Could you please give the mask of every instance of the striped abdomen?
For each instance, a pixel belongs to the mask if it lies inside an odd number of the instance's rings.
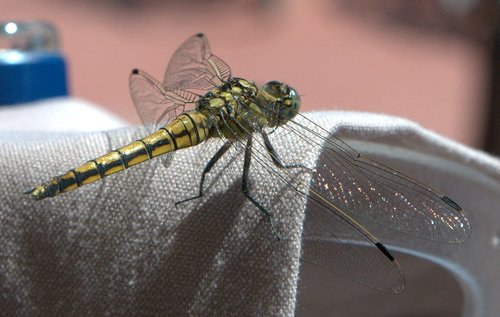
[[[38,200],[57,195],[77,188],[83,185],[97,181],[107,176],[126,169],[157,156],[180,149],[196,145],[206,140],[208,137],[209,132],[207,124],[207,118],[202,114],[195,111],[187,113],[183,113],[173,120],[168,124],[157,131],[139,140],[119,148],[69,171],[65,174],[54,177],[48,182],[43,184],[28,192],[33,197]]]

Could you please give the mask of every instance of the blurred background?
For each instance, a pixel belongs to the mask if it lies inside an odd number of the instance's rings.
[[[316,0],[312,1],[260,0],[204,0],[190,1],[158,0],[109,0],[91,1],[75,0],[11,1],[1,0],[0,20],[44,20],[55,24],[59,31],[62,49],[69,65],[69,88],[72,95],[99,104],[132,123],[139,123],[128,90],[128,77],[132,68],[140,68],[161,79],[170,56],[182,41],[197,32],[204,32],[209,37],[213,51],[230,64],[234,75],[263,83],[273,79],[284,81],[295,87],[303,97],[303,110],[354,110],[385,113],[405,117],[441,134],[474,147],[484,148],[491,124],[491,106],[499,100],[492,96],[499,91],[492,84],[499,67],[494,61],[494,31],[497,26],[498,2],[493,0],[426,0],[422,1]],[[499,129],[500,117],[493,121]]]
[[[98,104],[131,123],[139,123],[128,89],[128,78],[132,68],[140,68],[162,80],[169,57],[184,40],[198,32],[204,32],[210,40],[213,52],[231,65],[233,75],[264,83],[273,79],[288,82],[302,94],[303,110],[350,110],[385,113],[407,118],[450,138],[474,147],[500,154],[499,65],[498,0],[433,0],[411,1],[383,0],[314,0],[310,1],[262,0],[199,0],[195,1],[153,0],[42,0],[0,0],[0,21],[17,20],[44,20],[52,23],[58,28],[63,53],[68,61],[70,95]],[[436,316],[457,316],[461,309],[461,295],[459,287],[442,269],[429,276],[427,270],[415,269],[414,282],[434,286],[423,289],[417,302],[412,292],[396,297],[353,286],[355,291],[349,292],[350,282],[332,281],[325,286],[321,275],[313,282],[301,286],[297,313],[307,315],[319,301],[334,303],[333,312],[342,304],[353,307],[359,313],[359,300],[366,304],[371,297],[370,312],[375,315],[374,307],[382,305],[392,306],[397,300],[403,308],[412,303],[419,306],[423,297],[434,300]],[[329,293],[334,283],[344,283],[340,290],[344,297]],[[443,280],[451,285],[449,289],[433,296],[432,290],[439,289]],[[314,277],[315,273],[306,267],[305,274]]]

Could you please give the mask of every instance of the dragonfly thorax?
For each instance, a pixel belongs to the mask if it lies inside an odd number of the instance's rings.
[[[206,116],[209,120],[211,134],[217,130],[226,137],[233,138],[235,133],[243,132],[243,135],[259,131],[268,125],[269,120],[266,113],[262,107],[258,105],[257,98],[258,90],[256,85],[242,78],[230,78],[221,85],[211,90],[198,101],[198,110]]]
[[[235,131],[242,131],[246,134],[260,131],[264,128],[274,128],[284,124],[296,116],[300,108],[300,97],[294,89],[287,85],[276,81],[272,81],[264,85],[259,90],[256,85],[242,78],[230,78],[220,86],[211,90],[198,101],[198,110],[203,113],[209,118],[211,118],[212,128],[217,129],[227,137],[231,137]]]

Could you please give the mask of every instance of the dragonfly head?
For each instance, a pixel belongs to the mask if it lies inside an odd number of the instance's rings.
[[[269,125],[273,127],[284,124],[296,116],[300,109],[300,98],[295,89],[283,83],[276,81],[272,81],[265,84],[259,91],[259,97],[264,100],[264,108],[270,112],[269,120],[270,119]]]

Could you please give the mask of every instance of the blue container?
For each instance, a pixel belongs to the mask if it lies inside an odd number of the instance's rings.
[[[43,22],[9,22],[0,24],[0,36],[9,42],[9,47],[0,50],[0,105],[9,105],[39,100],[41,99],[68,95],[65,60],[58,50],[56,31],[51,25]]]

